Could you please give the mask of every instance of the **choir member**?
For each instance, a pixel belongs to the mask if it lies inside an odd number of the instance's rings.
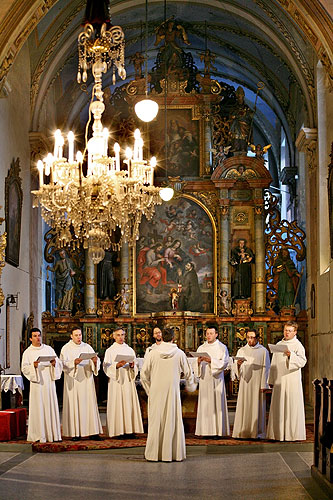
[[[232,437],[236,438],[261,439],[265,438],[266,421],[266,392],[268,388],[268,376],[270,365],[270,361],[269,354],[266,348],[259,343],[258,334],[256,329],[250,328],[247,333],[247,344],[239,349],[233,364],[232,371],[239,379],[239,389],[235,417]]]
[[[70,436],[75,442],[83,437],[90,437],[91,439],[100,440],[99,434],[102,433],[102,428],[98,408],[94,380],[94,375],[97,376],[100,366],[100,361],[93,349],[89,344],[82,342],[82,332],[80,327],[73,327],[71,335],[71,340],[62,347],[60,357],[63,363],[64,377],[63,406],[63,414],[62,423],[64,436]],[[91,359],[81,359],[80,354],[92,354]]]
[[[193,391],[196,387],[191,369],[185,353],[173,343],[174,333],[172,329],[165,329],[163,333],[163,341],[158,345],[146,356],[141,372],[141,382],[148,396],[148,434],[145,455],[147,461],[163,461],[167,462],[184,460],[186,456],[185,437],[182,416],[182,411],[180,395],[180,377],[182,372],[187,382],[188,390]]]
[[[282,441],[287,441],[306,440],[305,417],[301,371],[307,361],[304,347],[297,338],[297,332],[298,326],[296,322],[292,321],[288,321],[284,327],[284,338],[276,344],[279,348],[284,349],[284,352],[277,352],[273,353],[271,367],[268,382],[273,388],[271,404],[267,432],[267,438]]]
[[[110,437],[114,436],[129,435],[136,433],[143,433],[143,427],[141,413],[135,381],[138,371],[135,360],[135,351],[125,343],[125,333],[123,329],[119,328],[112,333],[115,341],[112,346],[107,349],[105,353],[103,368],[106,374],[109,378],[108,389],[107,414],[107,430]]]
[[[224,370],[228,367],[229,361],[229,355],[227,347],[217,339],[218,333],[217,326],[213,325],[206,328],[206,341],[197,350],[198,354],[202,351],[203,355],[197,358],[197,362],[194,365],[194,373],[199,379],[199,388],[198,407],[195,434],[201,436],[208,436],[212,437],[229,435],[230,432],[226,396],[224,377]]]
[[[41,331],[37,328],[32,328],[30,335],[31,344],[23,353],[21,369],[24,375],[30,382],[29,407],[28,432],[27,439],[29,441],[50,442],[61,441],[61,434],[59,413],[57,396],[56,392],[55,381],[61,377],[62,369],[62,364],[52,347],[42,344]],[[54,357],[54,359],[47,361],[43,361],[40,357]]]

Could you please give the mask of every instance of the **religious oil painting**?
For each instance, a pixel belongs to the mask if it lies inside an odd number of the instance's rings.
[[[21,179],[19,175],[20,171],[19,159],[18,158],[12,162],[8,175],[5,180],[5,201],[6,223],[7,242],[6,253],[6,261],[17,268],[19,265],[20,245],[21,223],[21,217],[23,193],[21,186]]]
[[[157,207],[156,212],[152,220],[148,221],[144,218],[140,227],[140,235],[136,247],[136,313],[143,313],[169,311],[189,311],[199,313],[214,313],[214,248],[215,232],[213,224],[209,216],[203,208],[191,198],[180,197]]]
[[[192,118],[192,109],[168,109],[166,118],[162,108],[155,119],[150,125],[150,151],[152,156],[156,156],[157,160],[156,177],[174,176],[191,177],[199,176],[200,166],[200,121]],[[167,124],[167,131],[165,131],[165,121]],[[167,170],[165,159],[167,157]]]

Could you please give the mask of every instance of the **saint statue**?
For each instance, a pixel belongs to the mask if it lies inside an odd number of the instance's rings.
[[[289,307],[294,305],[295,294],[297,289],[300,276],[290,256],[289,251],[286,247],[282,247],[273,265],[274,287],[277,292],[279,307]]]
[[[71,311],[73,308],[74,290],[75,281],[74,279],[75,273],[73,261],[67,256],[66,251],[63,249],[59,251],[59,258],[56,262],[54,267],[47,266],[47,270],[55,273],[55,279],[56,283],[55,296],[56,303],[59,310],[64,310]]]
[[[185,29],[182,25],[176,23],[173,16],[156,28],[156,35],[155,46],[159,45],[164,39],[164,45],[160,48],[161,61],[167,69],[168,74],[174,73],[178,69],[183,67],[183,50],[179,45],[177,39],[182,40],[186,45],[190,45]]]
[[[250,133],[253,113],[244,101],[245,95],[244,91],[242,87],[238,87],[236,91],[236,103],[230,114],[230,128],[229,133],[231,148],[231,152],[247,152],[251,134]]]
[[[238,239],[238,245],[232,249],[230,263],[234,269],[234,274],[232,282],[232,295],[234,299],[242,298],[240,299],[251,298],[252,273],[251,264],[254,263],[254,255],[251,249],[246,246],[246,239]]]
[[[99,296],[102,300],[106,299],[110,300],[114,297],[116,292],[115,287],[115,282],[113,268],[113,259],[114,253],[110,250],[106,250],[104,259],[102,261],[99,266]]]

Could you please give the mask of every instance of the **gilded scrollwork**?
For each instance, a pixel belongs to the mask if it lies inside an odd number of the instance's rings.
[[[284,219],[281,220],[281,215],[278,206],[278,199],[267,189],[264,194],[266,229],[265,248],[266,246],[266,266],[267,300],[269,304],[273,304],[274,300],[277,299],[277,286],[274,271],[280,255],[283,250],[285,252],[291,250],[294,252],[296,260],[300,262],[304,260],[306,256],[306,249],[304,241],[306,237],[305,232],[297,225],[297,221],[290,222]]]

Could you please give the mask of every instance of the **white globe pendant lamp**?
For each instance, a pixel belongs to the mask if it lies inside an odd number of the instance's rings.
[[[149,122],[153,120],[156,116],[159,108],[156,102],[148,98],[148,0],[146,0],[145,19],[145,73],[145,98],[135,104],[135,112],[139,119],[145,122]]]
[[[161,199],[164,201],[169,201],[173,198],[174,192],[173,188],[169,187],[165,187],[161,189],[159,194],[160,194]]]
[[[146,98],[140,101],[135,104],[135,112],[139,119],[140,119],[145,122],[149,122],[153,120],[156,116],[159,108],[157,103],[147,97]]]

